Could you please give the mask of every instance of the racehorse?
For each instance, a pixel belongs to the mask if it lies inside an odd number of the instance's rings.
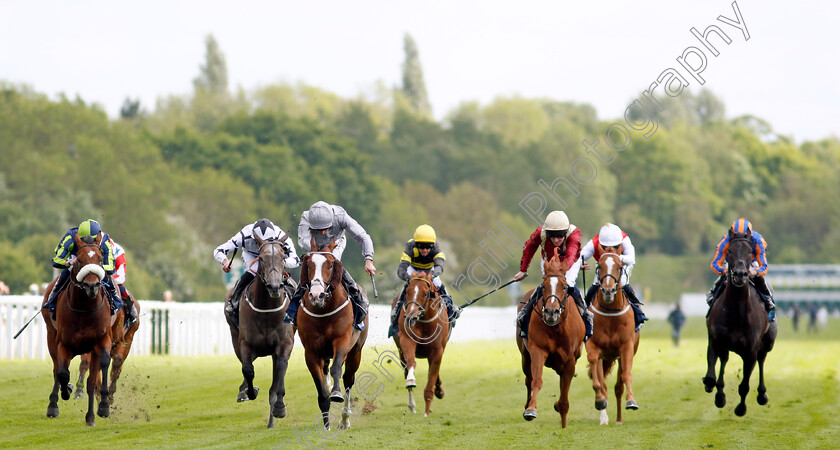
[[[365,328],[362,332],[353,327],[354,314],[348,293],[341,283],[344,269],[342,263],[331,253],[336,244],[333,238],[327,246],[319,248],[312,237],[311,252],[302,258],[300,281],[307,287],[297,317],[298,334],[305,351],[305,361],[318,391],[318,402],[322,415],[325,429],[330,429],[329,407],[331,402],[344,402],[339,428],[350,428],[351,399],[351,389],[355,381],[355,374],[360,365],[362,349],[368,334],[368,317],[364,319]],[[333,361],[329,371],[332,380],[330,393],[324,376],[331,360]],[[344,381],[344,392],[340,389],[339,377]],[[360,285],[359,290],[365,295]]]
[[[271,356],[273,363],[273,378],[269,393],[270,412],[267,428],[274,428],[274,417],[281,418],[287,416],[284,401],[285,391],[284,380],[289,358],[294,344],[294,329],[292,325],[282,323],[289,303],[289,297],[284,287],[285,283],[284,260],[286,256],[283,247],[288,235],[284,235],[281,239],[262,239],[258,236],[253,236],[259,248],[259,257],[253,261],[259,264],[256,278],[245,290],[239,306],[239,324],[238,328],[232,316],[226,313],[226,318],[229,325],[234,350],[241,363],[244,380],[240,386],[237,398],[239,402],[256,399],[259,390],[253,383],[255,373],[253,363],[257,357]]]
[[[93,407],[97,387],[100,400],[96,413],[101,417],[108,417],[110,413],[109,398],[107,384],[108,369],[111,361],[112,338],[111,331],[117,317],[110,314],[108,294],[101,284],[106,275],[102,265],[103,255],[100,248],[101,234],[93,244],[84,244],[76,234],[74,243],[78,251],[77,258],[69,269],[72,277],[70,284],[57,297],[55,322],[48,310],[42,308],[42,315],[46,324],[48,348],[54,365],[54,384],[47,410],[47,416],[53,418],[59,416],[58,394],[60,387],[62,400],[69,400],[72,390],[69,367],[72,358],[76,356],[91,353],[91,360],[98,363],[91,366],[87,380],[88,410],[86,414],[86,426],[95,426]],[[44,296],[44,305],[56,281],[54,279]]]
[[[411,413],[416,413],[416,407],[413,392],[416,382],[414,371],[416,367],[416,358],[427,358],[429,363],[428,381],[424,390],[425,416],[429,416],[433,395],[441,400],[445,393],[439,375],[443,355],[451,330],[445,305],[428,273],[420,271],[413,274],[406,288],[406,296],[398,318],[399,334],[393,337],[399,351],[401,361],[405,368],[406,386],[409,396],[408,406]]]
[[[113,404],[115,394],[117,387],[117,382],[121,374],[123,365],[129,354],[133,340],[134,335],[139,328],[139,320],[130,325],[128,329],[124,328],[125,312],[121,308],[115,315],[116,319],[111,327],[112,341],[112,346],[110,354],[112,362],[110,374],[111,379],[108,391],[108,398],[109,404]],[[82,386],[84,377],[89,368],[92,354],[88,353],[80,356],[79,377],[74,395],[74,399],[79,399],[84,397],[84,392]],[[139,318],[140,310],[140,304],[134,298],[132,294],[127,292],[131,299],[137,310],[137,315]]]
[[[703,379],[706,392],[711,392],[716,387],[715,405],[719,408],[724,407],[726,402],[724,391],[724,370],[731,350],[742,357],[743,365],[742,381],[738,389],[741,399],[734,411],[737,416],[746,415],[746,397],[749,391],[749,380],[756,363],[759,367],[759,381],[757,401],[758,405],[765,405],[768,401],[764,379],[764,363],[767,353],[772,350],[777,333],[777,322],[768,322],[767,314],[755,288],[749,280],[749,269],[752,259],[751,232],[746,233],[730,233],[728,250],[726,260],[728,267],[726,274],[726,285],[718,300],[713,303],[707,318],[708,339],[707,358],[707,372]],[[715,367],[717,359],[721,359],[719,377],[715,381]]]
[[[574,302],[570,301],[566,289],[565,271],[569,268],[556,254],[544,266],[545,275],[542,282],[543,292],[530,317],[528,340],[519,336],[519,331],[517,326],[517,345],[522,356],[522,369],[525,375],[525,383],[527,390],[524,418],[529,421],[537,417],[537,396],[543,384],[542,375],[544,366],[553,369],[560,377],[561,396],[554,405],[554,409],[561,415],[562,427],[566,429],[569,406],[569,389],[575,373],[575,364],[581,354],[585,331],[584,323]],[[532,294],[532,289],[521,300],[519,306],[520,310]]]
[[[621,246],[616,253],[605,253],[599,258],[598,271],[600,287],[590,308],[594,312],[593,327],[593,334],[586,344],[589,372],[595,394],[595,408],[600,411],[600,425],[607,425],[609,421],[606,409],[608,403],[607,396],[606,377],[611,370],[614,363],[618,360],[618,373],[614,389],[617,405],[617,424],[623,423],[621,401],[625,386],[627,390],[625,408],[629,410],[639,409],[632,390],[632,363],[639,344],[639,332],[635,331],[634,314],[621,286],[621,279],[624,269],[619,257]]]

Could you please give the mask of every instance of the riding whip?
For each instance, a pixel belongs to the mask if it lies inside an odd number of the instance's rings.
[[[372,274],[370,275],[373,288],[374,296],[376,298],[378,298],[378,292],[376,287],[374,275]]]
[[[479,300],[494,293],[499,290],[517,281],[514,279],[498,287],[487,293],[480,296],[460,306],[462,309],[469,306]],[[523,279],[529,274],[525,273]]]
[[[41,312],[39,310],[33,317],[29,319],[23,327],[14,335],[13,339],[16,339],[27,327]]]

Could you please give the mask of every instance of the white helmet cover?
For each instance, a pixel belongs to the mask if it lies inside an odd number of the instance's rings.
[[[599,234],[599,242],[601,246],[608,247],[618,246],[623,241],[622,230],[618,226],[614,224],[609,223],[601,227]]]

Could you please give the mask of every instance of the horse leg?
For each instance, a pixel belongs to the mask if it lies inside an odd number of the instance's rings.
[[[632,370],[633,360],[635,353],[635,348],[632,342],[628,342],[625,347],[620,357],[619,364],[619,377],[622,385],[626,387],[627,391],[625,408],[629,410],[636,410],[639,408],[634,396],[632,389]],[[617,393],[617,406],[620,405],[622,393]],[[618,388],[618,379],[616,387]]]
[[[69,352],[63,345],[59,344],[58,349],[58,370],[56,374],[60,387],[60,393],[63,400],[69,400],[73,387],[69,382],[70,376],[69,366],[72,359],[75,355]]]
[[[98,407],[97,413],[99,416],[105,418],[110,416],[110,410],[108,384],[108,372],[111,361],[111,343],[109,338],[102,347],[98,349],[99,353],[98,362],[99,360],[99,374],[97,374],[95,387],[99,387],[99,395],[100,401]]]
[[[442,386],[442,382],[439,375],[438,376],[435,385],[435,390],[434,395],[439,399],[443,399],[445,394],[445,392]]]
[[[435,384],[438,380],[438,378],[442,361],[442,353],[438,350],[431,353],[428,358],[429,364],[429,370],[427,384],[424,393],[424,397],[426,408],[425,413],[425,417],[428,417],[431,412],[431,405],[433,398]]]
[[[355,383],[355,375],[360,366],[361,360],[361,346],[357,346],[351,350],[346,359],[343,377],[343,381],[345,390],[345,401],[342,410],[342,417],[339,425],[341,429],[350,429],[350,417],[353,413],[353,399],[351,394],[351,390]]]
[[[405,388],[410,389],[416,387],[416,375],[415,377],[416,359],[415,355],[417,343],[415,342],[407,336],[408,333],[400,333],[401,344],[400,346],[401,350],[401,358],[403,361],[405,369]]]
[[[717,360],[717,356],[712,344],[712,340],[710,336],[709,343],[707,347],[707,373],[702,379],[705,389],[706,393],[711,393],[714,388],[716,383],[715,378],[715,368]]]
[[[555,409],[561,416],[562,429],[567,427],[567,416],[569,409],[569,393],[571,382],[574,376],[576,359],[571,358],[565,362],[565,363],[560,374],[560,380],[559,382],[561,394],[554,406]]]
[[[246,385],[245,393],[247,397],[247,400],[254,400],[257,398],[258,392],[253,384],[253,380],[255,376],[253,362],[256,357],[249,345],[244,340],[240,342],[241,366],[242,372]]]
[[[319,408],[322,414],[323,423],[326,430],[330,430],[329,415],[330,401],[329,394],[325,385],[324,374],[324,360],[308,349],[305,352],[305,361],[315,384],[318,395],[318,402]]]
[[[530,355],[527,349],[522,349],[522,356],[521,361],[522,365],[522,369],[525,376],[526,396],[526,402],[524,408],[527,409],[530,402],[532,393],[531,388],[532,379]]]
[[[720,364],[719,375],[715,385],[716,387],[715,405],[719,408],[723,408],[726,403],[726,399],[724,391],[725,384],[724,381],[724,377],[725,367],[728,361],[729,355],[728,351],[719,355]]]
[[[49,397],[49,401],[46,416],[52,418],[59,416],[58,397],[58,392],[60,384],[58,374],[59,370],[58,353],[58,345],[56,337],[57,333],[50,321],[50,313],[42,309],[42,316],[46,324],[48,350],[53,363],[53,379],[54,381],[53,388]]]
[[[76,399],[80,399],[84,397],[84,377],[88,370],[90,365],[90,354],[88,353],[80,356],[79,377],[76,385],[76,389],[73,398]]]
[[[756,359],[754,355],[748,355],[747,357],[743,357],[743,376],[742,381],[739,385],[739,393],[741,400],[739,404],[736,407],[734,411],[737,416],[744,416],[747,410],[746,403],[746,398],[749,392],[749,382],[751,374],[755,367],[756,363]]]
[[[346,353],[339,349],[335,354],[330,370],[330,375],[333,380],[333,384],[329,398],[331,402],[340,403],[346,401],[341,389],[340,380],[342,376],[342,370],[346,357]]]
[[[109,404],[113,404],[113,400],[117,387],[117,382],[120,376],[123,365],[129,354],[133,340],[134,334],[139,327],[139,322],[138,322],[131,325],[130,327],[123,336],[119,343],[115,344],[111,352],[112,358],[111,379],[109,389]]]
[[[601,351],[594,345],[587,345],[587,357],[589,364],[589,375],[592,381],[592,387],[595,394],[595,409],[599,411],[604,411],[607,406],[607,400],[605,390],[605,386],[603,364],[601,358]],[[604,418],[605,414],[601,414],[601,423],[604,424]]]
[[[277,385],[274,400],[269,400],[272,407],[271,417],[284,418],[286,415],[286,408],[284,403],[285,391],[285,386],[284,382],[285,376],[288,366],[288,360],[292,350],[294,339],[292,334],[289,334],[286,339],[281,345],[278,353],[274,362],[275,366],[274,379]],[[275,387],[273,382],[272,388]]]
[[[769,399],[766,393],[766,388],[764,378],[764,363],[767,353],[766,351],[760,350],[758,354],[759,381],[757,400],[758,405],[765,405],[768,403]]]
[[[532,375],[531,390],[531,394],[529,401],[523,414],[524,419],[529,421],[537,418],[537,397],[543,382],[542,378],[543,368],[548,355],[544,350],[535,346],[529,346],[529,352],[531,356],[531,363],[530,370]]]
[[[614,392],[616,400],[616,405],[617,411],[615,423],[619,425],[623,424],[623,420],[621,404],[622,397],[624,393],[624,388],[625,384],[624,379],[624,360],[621,356],[618,361],[618,372],[616,378],[616,382],[614,386]]]

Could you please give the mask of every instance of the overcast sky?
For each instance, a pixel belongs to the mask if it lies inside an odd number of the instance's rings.
[[[840,41],[840,2],[822,1],[806,2],[743,0],[737,2],[751,39],[747,41],[741,31],[716,19],[720,16],[736,19],[731,0],[692,2],[670,0],[602,1],[448,1],[398,2],[391,0],[349,1],[223,1],[211,0],[123,2],[89,1],[0,1],[0,80],[27,84],[52,98],[59,93],[104,105],[110,116],[116,116],[125,97],[138,98],[150,110],[159,96],[189,94],[204,57],[204,36],[213,33],[226,57],[231,88],[243,87],[247,90],[277,82],[305,82],[349,98],[372,90],[379,80],[389,86],[400,85],[404,33],[410,33],[418,44],[428,92],[436,117],[440,118],[463,101],[491,102],[497,96],[519,95],[591,103],[601,118],[621,117],[626,106],[667,68],[682,69],[676,60],[689,46],[702,46],[689,31],[693,26],[702,32],[711,24],[718,25],[733,41],[728,45],[713,37],[720,56],[710,58],[702,74],[706,86],[726,102],[728,118],[749,113],[768,119],[776,131],[802,141],[840,135],[840,58],[836,47]],[[692,89],[701,85],[690,77]]]

